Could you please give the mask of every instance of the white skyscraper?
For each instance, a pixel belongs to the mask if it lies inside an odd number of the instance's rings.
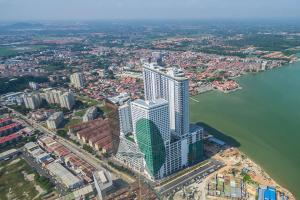
[[[71,83],[75,88],[79,88],[78,89],[83,87],[84,85],[83,74],[81,73],[75,73],[70,76]]]
[[[120,143],[116,157],[122,162],[132,169],[139,171],[141,168],[146,170],[143,173],[153,180],[160,179],[168,175],[178,171],[190,165],[197,163],[203,159],[203,128],[196,125],[189,125],[189,80],[185,78],[182,70],[175,68],[165,68],[161,67],[156,64],[145,63],[143,72],[144,84],[145,100],[138,99],[131,103],[131,120],[133,139],[130,133],[121,133],[120,138]],[[122,131],[123,117],[124,113],[120,117],[120,126]]]
[[[157,99],[154,101],[146,101],[139,99],[131,103],[131,108],[134,139],[143,153],[145,154],[146,170],[150,176],[157,178],[162,178],[165,173],[165,165],[167,158],[167,147],[170,142],[169,115],[168,114],[168,102],[163,99]]]
[[[154,100],[160,98],[167,100],[169,103],[170,126],[171,132],[181,137],[186,137],[189,132],[189,80],[185,77],[183,72],[179,69],[175,68],[168,68],[166,69],[152,63],[150,64],[146,63],[144,66],[143,77],[144,75],[145,100]]]

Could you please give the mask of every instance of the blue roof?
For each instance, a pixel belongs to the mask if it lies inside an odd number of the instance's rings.
[[[267,187],[267,188],[264,192],[264,200],[276,200],[276,189],[273,187]]]

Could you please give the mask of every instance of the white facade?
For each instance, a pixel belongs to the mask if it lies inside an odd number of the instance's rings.
[[[130,102],[128,102],[118,108],[119,117],[120,127],[120,131],[121,135],[131,133],[133,130],[132,126],[131,111]]]
[[[83,87],[84,86],[84,82],[82,73],[75,73],[70,76],[71,83],[75,88],[79,88],[78,89]]]
[[[174,68],[170,68],[166,69],[152,63],[150,64],[146,63],[144,66],[143,77],[144,75],[145,100],[154,100],[160,98],[167,100],[169,104],[170,126],[171,132],[181,137],[186,137],[189,132],[189,79],[185,78],[183,73],[181,70]]]
[[[169,143],[170,139],[169,121],[168,108],[168,102],[163,99],[158,99],[155,101],[146,101],[139,99],[134,101],[131,104],[132,121],[133,127],[133,132],[135,139],[136,130],[136,126],[137,121],[143,118],[151,121],[156,125],[160,132],[165,143]]]

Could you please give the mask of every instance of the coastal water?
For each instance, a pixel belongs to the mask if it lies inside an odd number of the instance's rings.
[[[252,159],[261,166],[280,184],[288,189],[295,195],[297,199],[300,199],[300,61],[280,68],[256,74],[250,74],[237,79],[243,89],[233,93],[226,94],[216,91],[205,93],[194,97],[196,100],[190,100],[191,112],[191,120],[194,122],[202,122],[209,126],[214,128],[220,137],[229,142],[237,146]]]

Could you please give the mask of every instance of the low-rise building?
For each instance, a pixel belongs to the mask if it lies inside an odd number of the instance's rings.
[[[17,132],[19,129],[20,131],[21,125],[21,124],[17,122],[1,127],[0,128],[0,136],[4,136]]]
[[[93,177],[96,189],[98,193],[98,196],[100,199],[101,200],[106,196],[107,192],[109,192],[112,188],[113,184],[110,172],[107,172],[109,171],[102,169],[104,170],[100,170],[93,173]]]
[[[276,190],[275,187],[272,187],[268,186],[266,187],[260,187],[258,190],[258,200],[276,200],[277,198]]]
[[[34,142],[29,142],[25,144],[24,147],[25,151],[29,153],[30,154],[35,150],[40,148],[38,144]]]
[[[15,157],[13,156],[18,156],[16,155],[20,154],[20,150],[15,149],[11,149],[1,153],[0,154],[0,161],[9,159]]]
[[[86,122],[96,119],[96,118],[98,115],[98,108],[95,106],[91,107],[90,107],[86,112],[83,117],[83,122]]]
[[[78,177],[74,175],[64,167],[60,164],[56,162],[55,162],[48,164],[46,167],[51,175],[54,176],[63,184],[69,189],[75,189],[80,187],[84,185],[83,180],[79,179]]]
[[[121,105],[122,105],[129,100],[130,100],[130,95],[127,93],[121,93],[117,96],[115,96],[107,99],[106,102],[106,103],[118,106]]]
[[[79,176],[83,178],[86,182],[92,182],[93,178],[93,173],[96,169],[88,163],[80,158],[76,155],[72,153],[71,153],[67,155],[63,159],[67,167],[71,169],[73,171]]]
[[[12,123],[12,119],[8,117],[4,118],[0,118],[0,127],[5,126]]]
[[[21,139],[22,135],[21,134],[17,132],[18,133],[14,133],[7,136],[3,137],[0,138],[0,147],[2,147],[16,142]]]
[[[102,150],[103,152],[107,152],[111,150],[112,150],[112,141],[113,143],[112,136],[112,128],[110,122],[108,118],[104,119],[98,119],[93,121],[87,122],[82,124],[80,128],[74,128],[75,131],[78,139],[94,148],[94,149],[98,150]]]

